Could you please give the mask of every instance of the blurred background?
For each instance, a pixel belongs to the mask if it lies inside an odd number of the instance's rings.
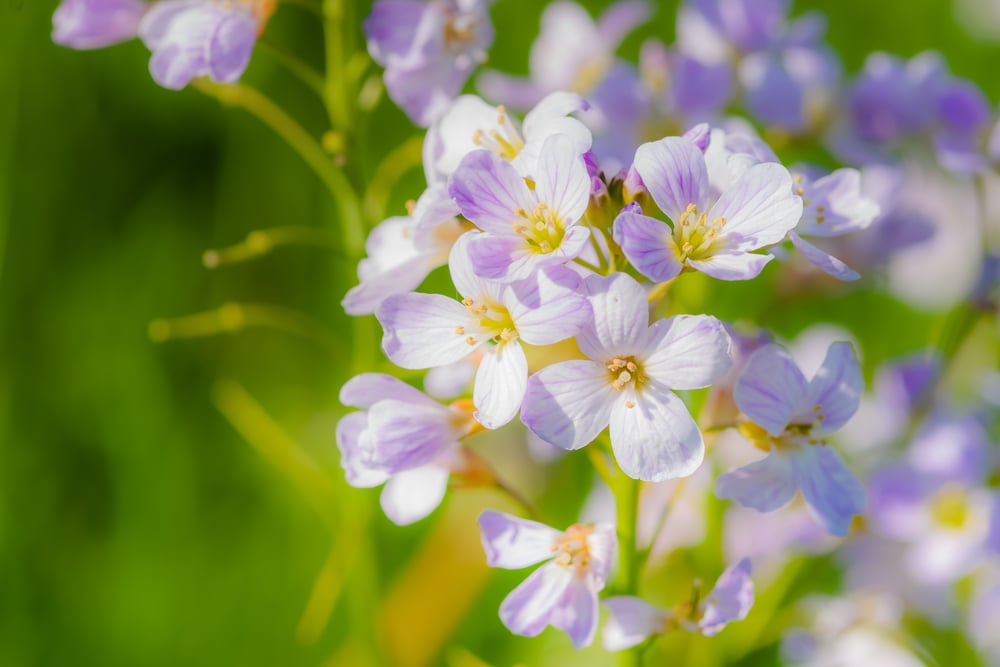
[[[158,88],[147,74],[148,52],[137,42],[82,54],[54,45],[49,39],[55,0],[0,0],[0,665],[424,665],[602,664],[607,658],[597,647],[575,658],[560,634],[533,641],[510,636],[495,617],[499,601],[525,573],[489,573],[470,522],[484,505],[510,509],[486,491],[452,497],[429,520],[399,529],[381,516],[376,491],[351,489],[344,484],[334,439],[339,388],[354,371],[379,369],[375,320],[365,321],[371,344],[357,350],[339,300],[354,281],[354,267],[336,236],[336,211],[321,183],[288,147],[255,119],[190,89],[177,93]],[[949,2],[900,0],[795,1],[796,12],[819,7],[829,16],[829,40],[853,74],[873,49],[908,56],[930,48],[943,51],[954,73],[979,83],[993,102],[1000,98],[1000,45],[988,29],[989,1],[968,0],[962,15]],[[770,314],[765,324],[790,337],[817,319],[834,320],[885,357],[925,345],[940,314],[916,312],[874,292],[861,293]],[[492,10],[497,32],[490,65],[507,72],[523,72],[544,4],[498,0]],[[323,131],[324,109],[263,49],[257,49],[245,80],[266,91],[317,136]],[[368,179],[389,152],[420,133],[383,97],[372,115],[356,165]],[[308,228],[307,243],[288,245],[249,261],[205,269],[203,252],[239,243],[253,230],[281,226]],[[266,36],[320,68],[323,42],[317,20],[298,7],[281,5]],[[672,41],[676,3],[661,2],[656,17],[623,44],[626,57],[634,58],[644,36]],[[386,210],[395,215],[422,189],[422,174],[412,170],[391,190]],[[572,487],[582,472],[578,461],[565,463],[556,473],[557,483]],[[718,316],[741,315],[737,292],[716,301]],[[774,652],[745,656],[739,664],[773,664]],[[202,313],[176,327],[160,320]],[[354,6],[356,17],[366,16],[370,1]],[[582,2],[596,14],[609,2]],[[576,506],[566,506],[561,517],[571,521]]]

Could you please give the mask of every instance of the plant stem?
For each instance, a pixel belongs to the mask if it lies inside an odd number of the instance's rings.
[[[636,529],[640,486],[640,482],[629,477],[620,471],[614,481],[613,491],[615,496],[616,506],[618,549],[618,570],[615,585],[616,595],[634,595],[638,594],[639,574],[639,560],[636,541]],[[623,667],[638,667],[641,663],[641,649],[636,648],[618,653],[618,666]]]

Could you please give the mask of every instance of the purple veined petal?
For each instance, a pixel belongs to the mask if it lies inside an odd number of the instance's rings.
[[[734,399],[738,407],[752,421],[763,428],[772,436],[780,436],[798,411],[808,387],[805,377],[787,352],[777,345],[767,345],[755,351],[748,360],[734,387]]]
[[[561,448],[571,450],[578,449],[590,443],[609,423],[612,405],[618,394],[612,387],[607,370],[603,364],[591,361],[575,360],[550,365],[529,378],[521,410],[521,421],[536,435],[543,440]]]
[[[594,316],[593,324],[583,327],[576,338],[582,352],[592,359],[606,363],[617,356],[630,356],[647,336],[649,307],[645,291],[633,278],[623,273],[616,273],[609,276],[588,276],[584,282],[584,289],[590,301]]]
[[[803,411],[792,420],[798,423],[808,423],[819,422],[812,432],[818,435],[836,431],[846,424],[858,409],[863,388],[863,381],[857,359],[851,344],[847,342],[836,342],[831,345],[820,368],[809,384],[803,404]]]
[[[535,255],[531,254],[525,242],[517,236],[492,234],[487,232],[468,232],[467,251],[469,260],[476,275],[489,280],[504,281],[527,278],[536,266]],[[516,275],[522,278],[512,278]]]
[[[613,563],[617,546],[617,538],[615,526],[609,523],[595,523],[593,532],[587,538],[590,555],[590,562],[587,573],[587,578],[590,586],[596,591],[603,590]]]
[[[612,407],[610,422],[610,439],[616,459],[623,472],[630,477],[644,481],[655,482],[692,475],[704,459],[704,442],[701,433],[684,403],[667,388],[652,380],[642,390],[633,394],[622,392]]]
[[[563,533],[539,522],[518,518],[509,514],[488,510],[480,514],[478,520],[482,542],[489,566],[507,569],[520,569],[552,558],[553,553],[552,547]]]
[[[446,493],[450,474],[448,468],[435,464],[430,464],[421,467],[396,474],[385,484],[380,499],[382,508],[387,517],[398,526],[408,525],[424,518],[434,511],[441,503]]]
[[[638,597],[628,596],[617,596],[604,599],[603,604],[612,613],[603,628],[603,647],[609,651],[621,651],[638,645],[654,634],[659,634],[663,632],[668,615],[666,612],[651,605]]]
[[[690,141],[681,137],[668,137],[657,141],[640,145],[635,154],[634,167],[659,208],[673,221],[677,221],[690,204],[695,204],[701,212],[708,209],[709,183],[704,154]]]
[[[393,296],[385,300],[376,311],[376,317],[384,328],[383,349],[392,362],[404,368],[420,369],[443,365],[460,360],[486,341],[477,329],[478,325],[465,307],[455,300],[436,294],[411,293]]]
[[[694,143],[697,148],[703,152],[708,148],[711,136],[711,126],[707,123],[699,123],[686,131],[682,136],[686,139]]]
[[[211,41],[230,11],[214,4],[199,3],[185,8],[172,16],[166,26],[162,39],[154,50],[149,66],[151,75],[158,84],[166,88],[176,90],[184,88],[193,78],[209,74],[209,49]]]
[[[832,277],[845,282],[852,282],[861,278],[860,274],[845,263],[802,238],[794,230],[787,234],[794,245],[810,263]]]
[[[835,236],[867,228],[878,216],[880,212],[879,204],[873,199],[865,195],[862,189],[861,174],[858,170],[845,168],[837,170],[809,184],[807,191],[808,205],[804,207],[803,216],[795,231],[806,236]]]
[[[582,153],[570,138],[562,135],[553,135],[544,141],[539,157],[538,169],[535,175],[535,191],[540,202],[545,203],[561,216],[567,226],[577,223],[586,210],[589,202],[591,181],[582,157]]]
[[[564,267],[547,267],[535,274],[534,278],[513,283],[506,293],[504,302],[517,328],[519,337],[531,345],[550,345],[574,336],[593,317],[589,301],[578,292],[580,279],[574,272]]]
[[[476,150],[466,155],[452,176],[449,185],[449,192],[464,216],[485,231],[502,236],[513,234],[512,224],[516,217],[514,210],[532,211],[537,204],[523,179],[512,166],[490,151]]]
[[[672,389],[698,389],[708,387],[729,371],[733,363],[731,338],[722,323],[714,317],[701,315],[679,315],[663,320],[659,320],[652,325],[653,334],[650,340],[651,349],[643,359],[642,369],[645,374]]]
[[[472,298],[476,302],[500,303],[503,287],[500,283],[481,277],[476,272],[476,263],[471,255],[472,246],[477,238],[484,235],[479,232],[472,231],[464,234],[456,240],[449,254],[448,265],[452,281],[460,297]]]
[[[383,301],[390,296],[406,293],[415,290],[435,267],[426,256],[416,256],[384,272],[377,273],[349,290],[342,300],[341,304],[347,314],[355,316],[374,314]]]
[[[508,629],[515,634],[525,636],[537,636],[548,625],[553,612],[563,599],[567,589],[574,583],[574,576],[570,570],[550,562],[541,566],[507,596],[501,604],[499,612],[501,620]]]
[[[732,500],[761,512],[772,512],[782,507],[790,501],[798,488],[790,458],[774,451],[764,458],[742,467],[723,474],[716,480],[715,493],[718,498]]]
[[[715,587],[704,603],[704,612],[699,624],[702,634],[706,636],[713,636],[723,629],[730,622],[742,620],[747,616],[754,603],[754,586],[750,574],[751,567],[749,559],[745,558],[724,571],[717,581]]]
[[[488,347],[479,366],[476,376],[473,393],[473,401],[476,409],[473,417],[488,429],[497,429],[510,421],[517,413],[524,397],[528,374],[527,363],[522,346],[516,340]]]
[[[63,0],[53,15],[53,27],[52,38],[55,43],[77,49],[90,49],[101,48],[137,37],[139,21],[147,9],[146,3],[139,0]]]
[[[567,632],[575,648],[580,649],[591,644],[596,630],[598,618],[598,597],[596,591],[591,590],[581,578],[574,578],[566,589],[561,600],[552,611],[549,621],[552,626]]]
[[[233,83],[239,80],[248,65],[256,40],[258,28],[258,19],[248,11],[238,6],[229,10],[219,24],[208,45],[207,65],[209,74],[214,81],[221,83]]]
[[[626,257],[639,273],[656,282],[671,280],[682,272],[683,266],[678,259],[679,252],[670,227],[661,221],[629,210],[623,210],[615,219],[613,229],[614,241],[618,243]]]
[[[375,404],[368,411],[367,441],[362,442],[366,449],[364,462],[393,474],[425,465],[433,461],[455,444],[459,435],[452,424],[451,415],[446,407],[438,404],[431,406],[411,404],[387,398]]]
[[[367,409],[379,401],[389,399],[420,405],[440,407],[437,403],[425,395],[417,389],[390,375],[377,373],[363,373],[352,378],[343,385],[339,394],[339,399],[342,404],[352,407]]]
[[[606,48],[610,51],[614,51],[627,35],[650,19],[653,9],[646,0],[622,0],[611,5],[600,17],[597,22],[597,29]]]
[[[866,503],[865,490],[859,480],[846,466],[840,456],[832,447],[824,445],[802,445],[789,454],[795,477],[809,507],[830,534],[842,537],[847,535],[853,517],[864,512]]]
[[[747,251],[778,243],[795,227],[802,215],[802,199],[792,193],[792,180],[788,170],[775,162],[751,165],[730,188],[726,189],[708,213],[708,219],[713,220],[721,216],[726,222],[719,240],[724,239],[730,249]]]
[[[705,259],[699,260],[688,259],[687,264],[691,267],[716,279],[730,281],[755,279],[772,259],[774,255],[735,251],[737,252],[717,252]]]
[[[390,477],[385,471],[371,467],[364,462],[364,453],[359,443],[359,438],[367,426],[367,415],[363,412],[352,412],[339,419],[336,429],[336,441],[341,454],[341,465],[344,470],[346,480],[351,486],[359,488],[368,488],[377,486],[385,482]]]

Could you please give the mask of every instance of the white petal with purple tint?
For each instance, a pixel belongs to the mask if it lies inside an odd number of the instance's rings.
[[[668,281],[678,276],[684,267],[678,259],[679,251],[670,228],[661,221],[637,212],[626,210],[618,215],[614,222],[613,233],[614,241],[618,243],[626,257],[639,273],[656,282]]]
[[[539,522],[518,518],[508,514],[487,509],[479,515],[478,522],[481,532],[482,543],[489,566],[510,569],[520,569],[550,559],[553,555],[553,546],[562,533]]]
[[[662,632],[667,616],[665,612],[637,597],[627,596],[618,596],[605,599],[603,603],[611,614],[603,629],[603,647],[609,651],[620,651],[639,645],[649,637]]]
[[[613,388],[608,372],[604,365],[592,361],[576,360],[554,364],[543,369],[529,378],[521,410],[521,420],[537,436],[549,443],[565,449],[578,449],[590,443],[609,423],[612,405],[619,395]]]
[[[709,183],[704,154],[690,141],[681,137],[668,137],[659,141],[643,144],[638,148],[635,155],[634,166],[657,205],[675,224],[690,204],[695,204],[702,213],[708,209]]]
[[[697,389],[710,386],[732,367],[731,339],[721,322],[714,317],[702,315],[679,315],[663,320],[659,320],[653,324],[652,346],[655,350],[644,359],[642,371],[664,385],[673,389]]]
[[[774,436],[780,436],[798,410],[806,394],[808,385],[801,371],[786,351],[777,345],[767,345],[753,353],[736,382],[733,393],[736,404],[748,418]]]
[[[376,311],[376,316],[384,329],[383,349],[392,362],[404,368],[420,369],[449,364],[464,358],[477,346],[485,342],[479,335],[477,320],[473,319],[468,310],[458,302],[445,296],[434,294],[411,293],[391,297],[382,303]],[[467,342],[471,336],[474,343]]]
[[[704,457],[704,443],[701,433],[684,403],[665,386],[646,386],[634,395],[623,392],[612,408],[610,420],[610,435],[615,457],[623,472],[632,478],[653,482],[691,475],[701,464]]]
[[[790,455],[796,479],[810,508],[833,536],[846,536],[854,516],[863,513],[866,504],[865,489],[858,479],[846,466],[838,453],[831,446],[813,445],[800,447]]]
[[[742,467],[723,474],[716,480],[715,491],[717,497],[732,500],[761,512],[769,512],[779,509],[791,500],[798,488],[791,460],[780,453],[773,452],[764,458]]]
[[[752,250],[780,242],[801,218],[802,200],[792,193],[792,180],[788,170],[779,164],[765,163],[749,167],[734,184],[723,192],[708,214],[710,221],[722,216],[726,221],[720,239],[725,241],[728,248],[745,251]]]
[[[476,407],[475,417],[485,428],[496,429],[513,419],[521,405],[524,396],[528,373],[526,359],[521,345],[515,341],[511,341],[488,347],[480,363],[476,376],[473,393],[473,401]]]
[[[449,476],[448,468],[433,464],[395,474],[385,485],[380,498],[382,508],[388,518],[399,526],[408,525],[426,517],[438,507],[446,494]]]
[[[845,263],[837,258],[827,253],[804,239],[792,230],[788,235],[793,244],[808,261],[827,274],[841,281],[850,282],[860,279],[860,274]]]

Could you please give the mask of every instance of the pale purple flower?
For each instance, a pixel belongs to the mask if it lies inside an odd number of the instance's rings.
[[[149,5],[142,0],[63,0],[53,15],[52,40],[61,45],[77,49],[92,49],[105,47],[120,42],[132,39],[137,36],[139,22]]]
[[[490,151],[478,150],[467,155],[451,178],[449,190],[464,216],[484,231],[472,235],[469,241],[469,252],[476,274],[484,278],[509,281],[527,278],[544,266],[564,264],[578,256],[590,238],[590,230],[579,223],[590,201],[591,181],[584,162],[573,140],[558,134],[547,138],[541,148],[532,189],[512,165]]]
[[[391,361],[404,368],[419,369],[446,365],[461,360],[478,348],[486,351],[477,369],[473,397],[476,418],[487,428],[496,429],[509,421],[518,413],[527,380],[527,363],[520,339],[531,345],[549,345],[573,336],[591,315],[587,300],[576,292],[579,282],[577,274],[561,267],[548,267],[525,280],[507,284],[486,280],[475,275],[468,251],[470,237],[466,234],[454,245],[449,262],[453,282],[463,300],[458,301],[442,295],[415,293],[392,296],[381,304],[376,314],[384,329],[383,348]]]
[[[495,34],[487,11],[492,0],[377,0],[364,24],[369,53],[376,62],[385,68],[384,81],[390,97],[416,124],[426,127],[444,112],[450,102],[456,97],[476,66],[485,60]]]
[[[755,164],[746,168],[735,182],[713,201],[705,155],[694,143],[682,137],[670,137],[638,147],[634,167],[659,208],[672,221],[670,225],[630,208],[623,211],[614,222],[614,237],[633,266],[642,274],[656,282],[671,280],[685,270],[697,270],[722,280],[744,280],[756,277],[773,256],[753,253],[757,249],[780,242],[798,221],[802,213],[802,201],[792,190],[792,177],[783,166],[773,163]]]
[[[743,90],[746,107],[753,116],[768,126],[799,134],[819,129],[827,121],[838,93],[841,71],[839,60],[829,48],[810,45],[804,46],[788,46],[778,52],[758,52],[744,58],[739,67],[739,79]]]
[[[428,183],[445,182],[469,153],[480,148],[489,150],[511,163],[523,177],[534,177],[542,146],[547,138],[556,134],[563,134],[572,141],[578,153],[583,154],[591,148],[591,130],[570,115],[590,108],[588,102],[578,95],[565,92],[556,92],[547,96],[525,115],[523,126],[519,128],[503,106],[493,107],[474,95],[462,95],[455,100],[441,117],[428,130],[423,147],[423,162]]]
[[[811,381],[807,381],[788,353],[777,345],[768,345],[752,355],[735,386],[734,399],[749,421],[742,424],[740,431],[768,454],[765,458],[722,475],[716,480],[717,497],[733,500],[762,512],[773,511],[785,505],[800,488],[807,504],[832,535],[846,536],[853,516],[861,513],[865,506],[865,489],[825,439],[848,421],[857,409],[863,387],[860,370],[852,348],[849,343],[834,343],[829,349],[823,364]]]
[[[350,289],[341,302],[345,310],[350,315],[372,314],[380,303],[390,296],[415,290],[433,269],[445,265],[454,242],[468,229],[455,218],[460,213],[442,184],[427,189],[417,201],[409,215],[388,218],[371,231],[365,243],[367,256],[359,262],[358,269],[360,284]]]
[[[734,91],[734,80],[732,68],[728,63],[706,63],[677,50],[668,48],[659,40],[649,39],[642,44],[639,56],[639,71],[643,82],[651,95],[656,114],[661,123],[673,121],[683,129],[693,124],[693,120],[702,120],[712,117],[722,109],[730,99]]]
[[[154,80],[163,87],[176,90],[184,88],[194,78],[206,76],[219,83],[236,83],[248,65],[258,34],[274,9],[274,0],[242,0],[238,2],[218,3],[205,0],[164,0],[154,4],[144,16],[139,26],[139,36],[153,53],[150,63],[150,71]]]
[[[396,524],[405,525],[426,517],[439,505],[445,494],[451,470],[462,468],[459,440],[475,433],[479,427],[473,419],[471,406],[461,401],[449,406],[440,404],[400,380],[384,374],[366,373],[350,379],[340,390],[340,403],[362,410],[346,414],[338,423],[336,437],[347,482],[352,486],[364,488],[385,484],[380,498],[384,512]]]
[[[829,275],[843,281],[852,281],[860,278],[860,274],[832,255],[803,238],[811,236],[825,238],[846,234],[864,229],[870,226],[880,213],[878,204],[862,192],[861,175],[857,170],[844,168],[812,181],[807,174],[795,174],[795,191],[803,200],[803,215],[796,228],[788,234],[790,240],[806,259]]]
[[[684,52],[704,62],[719,62],[731,59],[739,55],[772,49],[779,45],[789,31],[787,23],[788,0],[689,0],[681,6],[677,21],[678,47]]]
[[[489,566],[510,569],[519,569],[547,561],[506,597],[500,608],[500,619],[515,635],[536,636],[547,626],[551,625],[566,632],[577,649],[591,644],[598,620],[598,593],[604,588],[616,547],[615,528],[609,524],[574,524],[565,531],[558,531],[543,524],[494,511],[485,511],[478,518],[483,544]]]
[[[577,334],[577,343],[588,359],[560,362],[542,369],[529,379],[521,416],[523,422],[540,438],[565,449],[576,450],[590,443],[610,424],[610,440],[619,466],[629,477],[656,482],[692,474],[703,461],[704,445],[702,435],[684,403],[672,391],[707,387],[727,371],[731,363],[729,335],[715,317],[680,315],[648,325],[648,306],[644,289],[633,279],[622,272],[607,277],[592,275],[582,284],[593,309],[593,319]]]
[[[629,596],[619,596],[606,599],[603,604],[612,612],[603,632],[603,644],[606,649],[612,651],[624,650],[638,645],[653,635],[663,634],[674,629],[681,629],[711,637],[722,630],[728,623],[745,619],[754,603],[754,588],[750,573],[751,568],[750,561],[745,558],[723,571],[709,595],[693,604],[689,601],[670,611],[660,609],[637,597]]]

